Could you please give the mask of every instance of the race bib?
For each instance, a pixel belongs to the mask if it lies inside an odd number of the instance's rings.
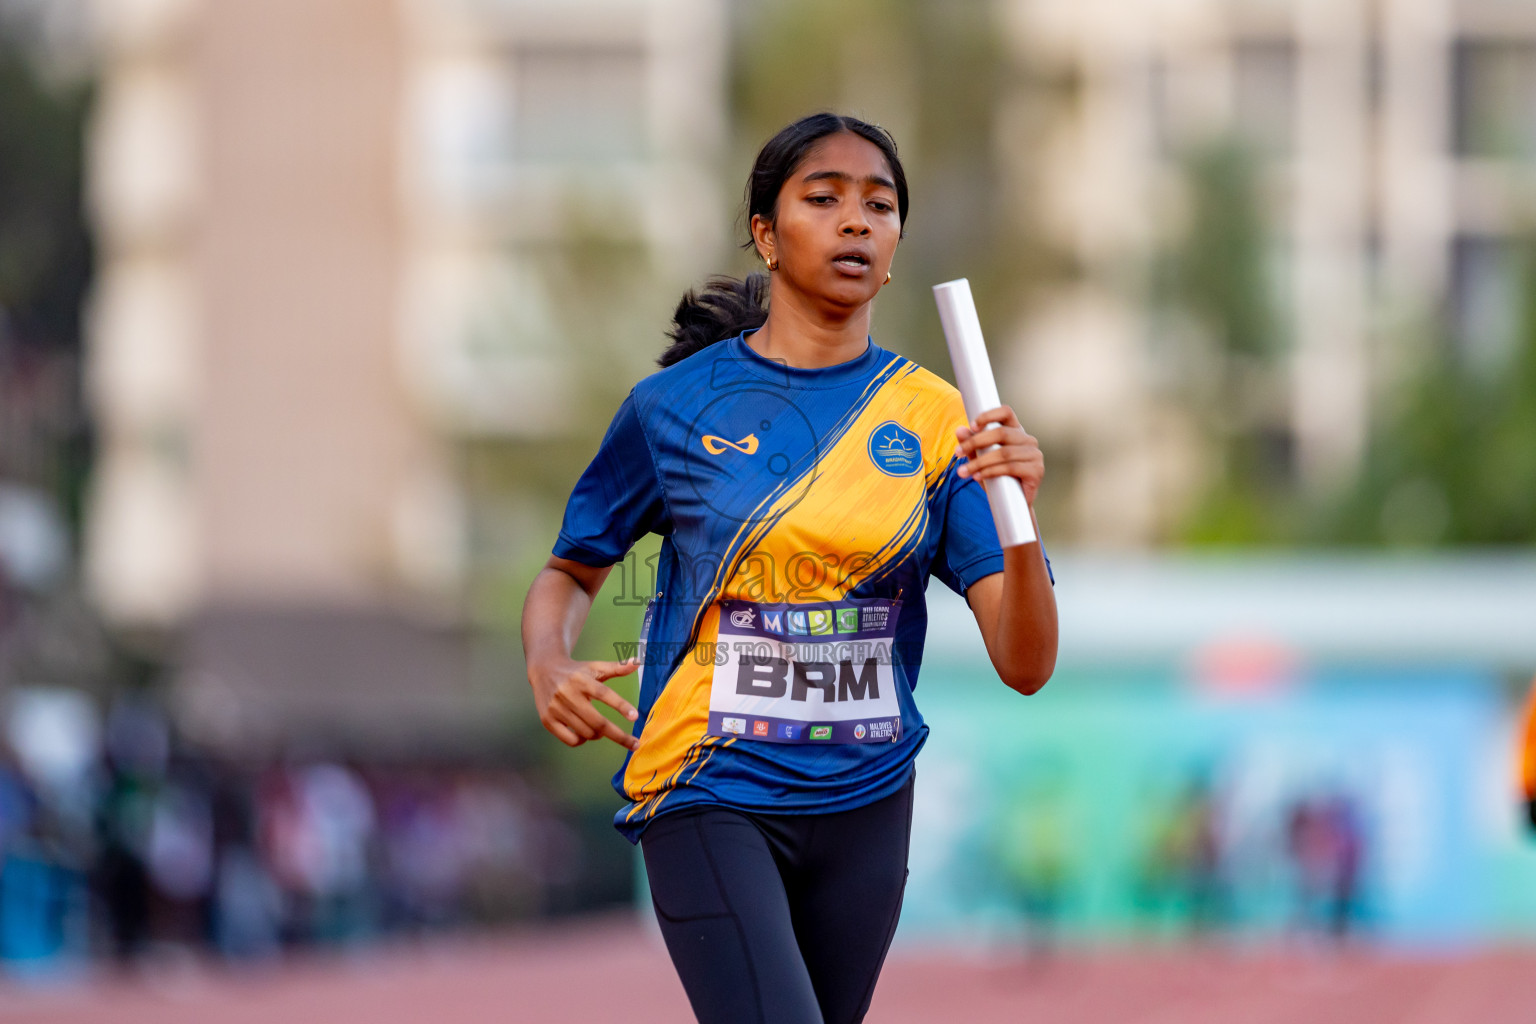
[[[766,604],[722,599],[710,704],[709,729],[710,735],[782,743],[847,743],[892,742],[900,738],[902,723],[891,656],[900,601],[885,599],[854,599],[824,604]]]

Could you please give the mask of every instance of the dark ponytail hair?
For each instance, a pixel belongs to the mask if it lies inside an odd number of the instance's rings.
[[[785,181],[793,174],[812,147],[825,137],[845,132],[856,135],[879,147],[890,167],[896,189],[899,220],[904,228],[908,207],[908,185],[893,137],[885,129],[856,118],[824,112],[806,116],[786,126],[765,143],[757,155],[745,191],[748,237],[742,248],[751,249],[755,244],[750,233],[752,217],[759,215],[772,222],[776,214],[776,201]],[[672,342],[656,362],[666,368],[714,343],[762,326],[767,316],[768,276],[756,271],[741,280],[725,276],[711,277],[701,290],[689,290],[680,300],[667,335]]]

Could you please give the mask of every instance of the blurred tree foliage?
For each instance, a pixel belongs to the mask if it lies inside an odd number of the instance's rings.
[[[1225,356],[1269,359],[1277,353],[1279,328],[1271,281],[1265,265],[1270,241],[1258,192],[1258,166],[1247,147],[1235,141],[1221,141],[1195,151],[1186,162],[1192,200],[1191,223],[1184,246],[1177,254],[1175,270],[1182,295],[1193,311],[1202,317]]]
[[[1516,343],[1493,373],[1472,363],[1445,333],[1402,390],[1400,399],[1386,406],[1374,425],[1362,471],[1345,494],[1320,511],[1310,529],[1316,540],[1369,545],[1410,546],[1536,544],[1536,240],[1527,239],[1517,246],[1521,282]]]
[[[52,492],[76,532],[83,518],[83,496],[89,464],[89,443],[79,392],[81,307],[93,270],[93,252],[82,201],[85,123],[91,99],[91,83],[80,79],[50,81],[42,75],[12,25],[0,21],[0,400],[12,406],[6,427],[9,436],[0,438],[0,473],[9,473]]]
[[[1195,325],[1174,357],[1186,367],[1209,367],[1207,373],[1186,375],[1180,379],[1178,399],[1195,417],[1212,446],[1209,482],[1184,525],[1182,540],[1197,544],[1251,543],[1280,540],[1296,521],[1291,460],[1285,427],[1284,333],[1271,262],[1272,238],[1260,194],[1259,164],[1251,149],[1238,139],[1220,139],[1192,150],[1183,160],[1190,201],[1189,223],[1182,240],[1154,267],[1154,304],[1175,309]],[[1164,320],[1181,323],[1178,315]]]
[[[1195,151],[1185,161],[1191,201],[1188,231],[1154,270],[1154,304],[1179,311],[1197,324],[1193,349],[1173,354],[1184,367],[1211,366],[1211,372],[1182,379],[1179,401],[1195,415],[1215,457],[1207,488],[1195,503],[1179,538],[1190,544],[1340,544],[1370,547],[1536,543],[1536,239],[1517,245],[1520,277],[1517,341],[1495,372],[1474,364],[1444,325],[1433,325],[1427,355],[1400,386],[1379,400],[1363,465],[1349,482],[1331,493],[1306,493],[1297,487],[1286,423],[1286,329],[1271,268],[1272,234],[1264,221],[1257,160],[1240,143],[1223,140]]]
[[[82,205],[84,124],[91,93],[88,83],[46,84],[23,52],[0,37],[0,314],[6,319],[2,329],[17,344],[78,348],[80,307],[92,268],[91,246]]]

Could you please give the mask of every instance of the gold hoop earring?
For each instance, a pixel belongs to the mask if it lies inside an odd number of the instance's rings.
[[[892,274],[888,271],[887,275],[885,279],[884,283],[888,285],[892,279]]]
[[[769,256],[765,258],[765,265],[770,272],[777,270],[778,264],[777,260],[770,254]]]

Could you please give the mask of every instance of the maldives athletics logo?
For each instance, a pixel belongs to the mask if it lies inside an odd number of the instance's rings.
[[[886,421],[875,428],[869,436],[868,449],[871,460],[880,470],[888,475],[903,477],[915,475],[922,468],[921,445],[917,435],[894,421]]]

